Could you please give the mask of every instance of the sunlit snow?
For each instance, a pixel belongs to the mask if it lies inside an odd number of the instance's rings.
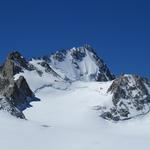
[[[107,95],[106,91],[109,86],[111,82],[104,83],[94,82],[82,82],[78,81],[80,82],[75,82],[71,85],[65,90],[58,90],[52,87],[46,87],[42,89],[37,92],[37,96],[42,100],[38,102],[32,102],[33,107],[24,111],[25,116],[29,120],[23,120],[17,119],[13,117],[8,114],[0,112],[0,123],[1,121],[0,130],[0,146],[2,150],[69,150],[113,150],[111,149],[120,150],[149,150],[150,145],[149,141],[150,137],[150,116],[148,115],[143,118],[134,119],[129,121],[117,123],[109,122],[99,117],[99,113],[94,106],[110,103],[109,98],[111,98],[111,95]]]

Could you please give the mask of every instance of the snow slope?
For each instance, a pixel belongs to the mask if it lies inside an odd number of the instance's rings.
[[[149,150],[150,145],[149,141],[150,137],[150,114],[143,118],[134,119],[129,121],[117,123],[109,122],[99,117],[99,113],[96,109],[99,104],[103,104],[108,105],[110,102],[111,95],[107,95],[106,92],[111,83],[111,82],[104,83],[96,82],[75,82],[66,89],[68,90],[62,90],[51,87],[46,87],[38,91],[36,95],[42,100],[38,102],[32,102],[33,107],[24,111],[24,113],[29,121],[17,119],[13,117],[8,114],[0,112],[0,123],[1,121],[0,130],[0,143],[1,149],[6,150],[12,149],[13,150],[54,150],[113,150],[111,149],[120,150],[132,150],[134,149],[139,150],[143,149],[145,150]]]

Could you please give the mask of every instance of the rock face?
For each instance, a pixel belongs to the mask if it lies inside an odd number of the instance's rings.
[[[28,65],[27,61],[23,58],[19,52],[13,52],[9,54],[5,63],[1,68],[0,75],[0,109],[8,112],[14,116],[21,118],[25,118],[25,117],[22,112],[24,109],[30,106],[30,102],[35,100],[39,100],[39,99],[35,97],[35,96],[28,85],[25,78],[22,76],[21,76],[16,80],[14,80],[14,75],[18,73],[23,71],[23,69],[28,69]]]
[[[112,94],[112,105],[109,107],[104,108],[106,107],[101,108],[102,112],[102,117],[109,120],[113,120],[116,121],[129,119],[134,118],[138,116],[147,114],[150,110],[150,82],[148,79],[140,77],[136,75],[123,75],[114,80],[112,84],[108,90],[108,93]]]
[[[10,81],[9,79],[4,78],[0,78],[0,110],[3,110],[8,112],[14,116],[21,118],[25,118],[25,117],[22,112],[22,111],[17,108],[14,104],[14,99],[10,96],[8,94],[10,88],[13,88],[13,86]]]
[[[23,113],[21,112],[23,111],[21,111],[16,107],[13,105],[11,98],[7,98],[7,97],[0,96],[0,110],[1,110],[5,111],[18,118],[25,119],[25,117]]]
[[[14,75],[22,71],[22,67],[23,68],[27,69],[28,68],[28,64],[21,54],[18,52],[13,52],[9,54],[5,63],[2,69],[2,75],[3,77],[11,79]]]
[[[5,96],[11,98],[12,100],[13,105],[19,109],[19,110],[23,111],[25,108],[30,107],[30,104],[28,104],[32,101],[35,101],[39,99],[35,98],[35,96],[29,87],[24,77],[22,76],[20,76],[19,79],[14,82],[14,80],[11,84],[11,87],[10,85],[5,93]]]
[[[25,108],[30,107],[30,102],[32,101],[36,101],[40,99],[36,98],[32,91],[30,89],[24,77],[20,76],[18,80],[14,81],[16,80],[5,78],[0,78],[0,101],[1,109],[4,110],[10,110],[7,112],[9,112],[13,115],[17,117],[24,118],[25,118],[22,112]]]

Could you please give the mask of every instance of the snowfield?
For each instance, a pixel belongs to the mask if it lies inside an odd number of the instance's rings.
[[[32,102],[33,107],[25,110],[24,113],[28,120],[17,119],[13,117],[6,113],[0,112],[0,148],[3,150],[71,150],[137,150],[149,150],[150,144],[149,140],[150,138],[150,115],[145,116],[145,117],[117,123],[107,121],[99,117],[99,111],[96,109],[98,105],[110,105],[111,94],[109,96],[106,92],[108,88],[112,82],[102,83],[104,82],[82,82],[78,81],[73,83],[66,88],[68,89],[59,89],[59,87],[63,85],[56,84],[55,87],[48,86],[40,89],[36,92],[36,96],[42,100],[38,102]]]

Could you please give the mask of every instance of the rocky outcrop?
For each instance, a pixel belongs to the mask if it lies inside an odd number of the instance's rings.
[[[5,96],[11,98],[12,100],[13,105],[18,108],[18,109],[22,111],[28,107],[30,107],[30,103],[31,101],[35,101],[39,100],[39,99],[35,97],[35,96],[29,87],[24,77],[22,76],[20,76],[18,80],[12,82],[11,85],[11,87],[10,85],[5,93]]]
[[[150,82],[148,79],[135,75],[123,75],[114,80],[108,91],[109,94],[112,94],[112,105],[109,107],[103,107],[101,108],[102,112],[101,116],[106,119],[111,120],[117,121],[121,120],[125,120],[137,117],[138,116],[144,115],[148,113],[150,110]]]
[[[22,71],[23,68],[27,69],[28,68],[28,64],[27,62],[19,52],[13,52],[9,54],[6,60],[6,62],[5,62],[3,67],[1,73],[3,77],[11,79],[14,75]]]
[[[36,101],[40,99],[36,98],[32,91],[30,89],[24,77],[20,76],[18,80],[9,79],[5,78],[0,78],[0,97],[4,97],[0,99],[0,105],[2,110],[9,110],[8,112],[14,115],[14,117],[16,113],[16,117],[24,118],[24,116],[22,112],[26,108],[31,106],[30,103],[32,101]]]
[[[45,68],[45,72],[48,73],[49,73],[56,77],[61,78],[61,76],[54,71],[46,61],[43,61],[39,63],[41,66]]]
[[[17,51],[13,51],[15,52],[10,53],[8,56],[7,60],[11,60],[15,63],[17,64],[15,65],[19,65],[19,66],[27,69],[28,67],[28,63],[24,57]]]
[[[25,119],[25,117],[23,113],[21,112],[23,111],[21,111],[16,107],[13,105],[11,98],[7,98],[7,97],[0,96],[0,110],[5,111],[18,118]]]
[[[0,75],[0,109],[3,110],[7,111],[14,116],[21,118],[25,118],[25,117],[22,112],[22,111],[28,107],[31,107],[30,102],[35,100],[39,100],[40,99],[36,98],[34,94],[31,90],[29,86],[26,81],[26,79],[22,76],[21,76],[16,80],[14,80],[14,75],[23,71],[23,69],[29,69],[28,64],[28,63],[19,52],[13,52],[8,55],[8,56],[5,63],[4,64],[1,68]]]
[[[8,112],[14,116],[21,118],[25,118],[25,117],[22,112],[22,111],[17,108],[14,104],[14,99],[7,94],[9,90],[10,86],[11,88],[13,87],[9,79],[4,78],[0,78],[0,110],[3,110]]]

